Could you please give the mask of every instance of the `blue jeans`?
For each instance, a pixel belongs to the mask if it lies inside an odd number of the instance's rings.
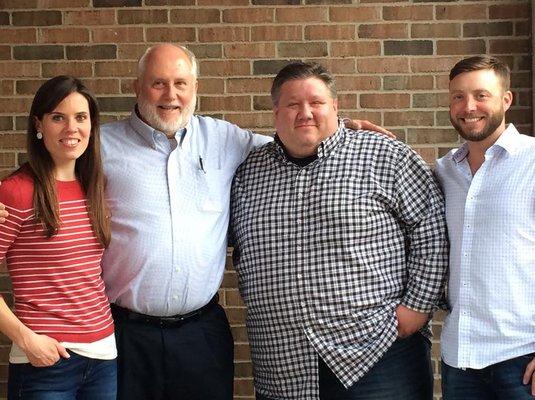
[[[61,358],[55,365],[48,367],[35,367],[28,363],[9,365],[8,392],[8,400],[115,400],[117,391],[117,373],[116,360],[98,360],[85,357],[69,351],[70,359]]]
[[[482,369],[462,369],[449,366],[442,361],[441,365],[442,373],[442,391],[444,400],[534,400],[535,397],[530,394],[531,386],[522,384],[522,378],[527,364],[535,357],[535,353],[532,353],[491,365]]]
[[[433,376],[430,355],[431,343],[418,332],[407,338],[396,340],[382,358],[358,382],[346,389],[320,358],[319,365],[319,376],[320,396],[321,400],[433,400]]]

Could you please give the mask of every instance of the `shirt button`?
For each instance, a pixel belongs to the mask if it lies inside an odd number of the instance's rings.
[[[180,269],[177,267],[176,269],[175,267],[175,272],[179,272]]]
[[[298,193],[298,198],[301,199],[303,198],[303,194],[301,193],[302,192]]]
[[[297,278],[300,279],[302,279],[302,274],[297,274]]]
[[[302,301],[304,302],[301,302],[301,306],[304,308],[306,308],[306,302]]]
[[[301,219],[297,219],[296,221],[299,225],[302,221]]]
[[[462,284],[464,287],[468,286],[468,283],[467,282],[463,282]]]
[[[177,295],[173,295],[173,299],[176,300],[178,300],[178,296]]]

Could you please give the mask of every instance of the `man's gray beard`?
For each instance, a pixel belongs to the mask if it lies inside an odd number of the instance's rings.
[[[196,95],[195,93],[190,102],[182,109],[180,114],[176,120],[171,122],[163,121],[158,114],[156,106],[145,101],[143,97],[139,96],[137,103],[139,112],[143,120],[154,129],[166,133],[166,135],[172,134],[185,127],[188,123],[195,110],[196,100]]]

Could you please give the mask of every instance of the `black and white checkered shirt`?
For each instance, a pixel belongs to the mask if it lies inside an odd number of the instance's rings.
[[[247,325],[252,354],[256,390],[267,397],[275,399],[319,399],[317,355],[321,357],[346,387],[355,383],[381,358],[397,337],[395,309],[400,303],[418,312],[431,312],[443,289],[447,267],[447,245],[442,196],[428,167],[408,146],[370,132],[349,130],[342,124],[336,133],[321,144],[318,150],[318,159],[302,168],[289,161],[278,143],[272,142],[253,153],[237,171],[232,190],[232,223],[235,242],[235,267],[238,273],[240,290],[248,309]]]

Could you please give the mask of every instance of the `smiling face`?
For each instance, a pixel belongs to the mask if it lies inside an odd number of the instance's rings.
[[[301,158],[315,154],[320,143],[335,133],[338,127],[337,108],[337,100],[332,98],[331,93],[323,81],[314,77],[303,79],[295,79],[287,81],[281,86],[277,105],[274,107],[275,127],[278,136],[291,156]]]
[[[468,141],[478,142],[488,139],[494,141],[505,129],[505,113],[509,108],[512,102],[512,93],[504,89],[503,83],[493,70],[489,69],[460,73],[450,81],[449,89],[450,95],[450,120],[453,126],[464,139]]]
[[[139,112],[143,120],[152,127],[163,132],[168,136],[173,136],[176,131],[186,126],[194,111],[196,103],[197,80],[192,71],[192,64],[183,50],[171,45],[161,45],[152,49],[144,61],[145,67],[134,84]]]
[[[66,97],[49,113],[45,113],[41,120],[35,120],[37,130],[43,133],[43,142],[54,163],[54,174],[57,179],[64,180],[74,179],[75,162],[87,149],[91,132],[91,122],[89,106],[87,99],[81,94],[77,92],[73,92]]]

